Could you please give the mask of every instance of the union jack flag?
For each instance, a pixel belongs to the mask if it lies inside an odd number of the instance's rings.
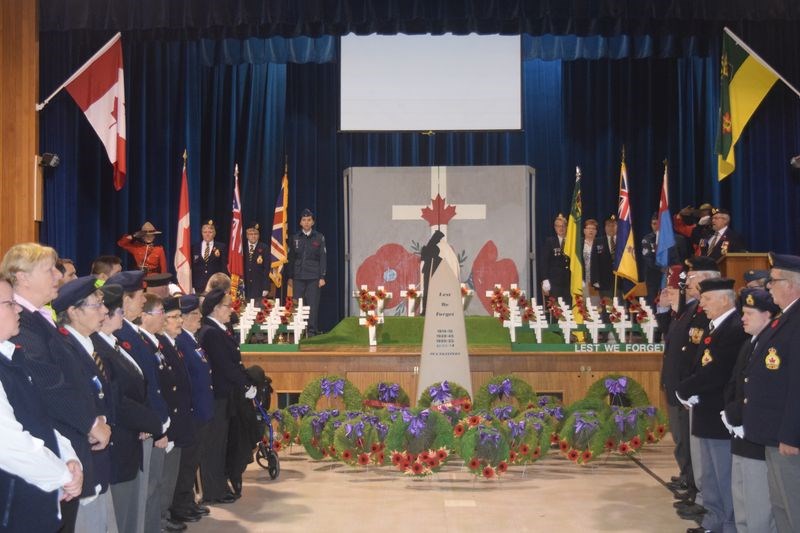
[[[282,273],[283,265],[288,262],[287,251],[288,228],[287,221],[288,197],[288,168],[285,167],[280,191],[277,197],[273,220],[271,239],[271,271],[269,275],[275,286],[275,287],[282,287]]]
[[[636,260],[634,244],[635,240],[632,225],[631,208],[629,194],[627,170],[623,154],[620,173],[618,223],[616,239],[617,247],[615,257],[615,275],[622,277],[635,283],[638,282],[638,270]]]
[[[235,185],[232,206],[232,214],[231,231],[229,245],[228,268],[232,281],[232,289],[237,286],[244,273],[243,243],[242,240],[242,223],[241,208],[238,175],[238,163],[235,167]]]

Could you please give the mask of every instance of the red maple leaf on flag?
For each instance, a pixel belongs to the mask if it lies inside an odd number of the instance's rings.
[[[452,205],[445,206],[445,201],[438,193],[435,199],[432,200],[432,207],[426,207],[420,210],[422,218],[428,222],[430,226],[439,225],[445,225],[456,215],[456,207]]]

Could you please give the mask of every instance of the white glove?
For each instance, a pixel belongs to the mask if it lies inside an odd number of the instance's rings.
[[[247,399],[251,399],[255,398],[257,390],[256,387],[251,385],[247,390],[245,393],[245,398]]]
[[[733,434],[734,432],[734,427],[728,422],[726,414],[724,410],[720,412],[721,419],[724,425],[729,432],[729,433]]]
[[[685,400],[679,396],[676,390],[675,395],[678,400],[686,409],[690,409],[691,406],[699,403],[699,399],[697,395],[692,395],[689,399]]]
[[[171,420],[168,416],[168,419],[162,425],[162,434],[165,434],[170,426],[171,422]]]
[[[171,452],[174,448],[175,447],[175,443],[172,441],[168,441],[167,445],[165,449],[165,453],[167,454]]]
[[[551,286],[549,280],[548,281],[547,279],[542,281],[542,290],[545,292],[550,292],[551,288]]]
[[[732,428],[734,436],[740,438],[740,439],[744,439],[744,433],[743,426],[736,426]]]
[[[710,224],[711,218],[710,214],[705,216],[701,217],[698,222],[699,225],[706,225]]]
[[[687,403],[691,406],[697,405],[699,402],[699,397],[696,395],[692,395],[687,401]]]

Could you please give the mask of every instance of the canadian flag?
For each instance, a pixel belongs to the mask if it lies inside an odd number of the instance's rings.
[[[177,277],[177,282],[184,294],[190,294],[192,287],[192,274],[190,258],[191,256],[191,245],[189,197],[185,153],[180,193],[176,248],[174,259],[174,264]]]
[[[114,168],[114,186],[117,191],[125,185],[126,165],[126,130],[123,62],[121,42],[121,34],[118,33],[107,43],[65,83],[65,87],[82,110],[106,149],[110,161]]]

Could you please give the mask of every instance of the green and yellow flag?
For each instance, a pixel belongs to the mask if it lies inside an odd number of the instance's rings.
[[[718,179],[721,181],[735,170],[734,147],[747,123],[766,95],[778,79],[778,74],[727,28],[724,28],[720,72],[720,96],[719,129],[717,139],[718,169]]]
[[[583,269],[582,264],[583,244],[582,221],[582,206],[580,182],[581,178],[581,172],[579,167],[576,167],[576,175],[570,214],[568,219],[566,235],[564,241],[564,251],[570,260],[570,290],[573,300],[573,310],[574,308],[575,296],[583,296]],[[574,313],[574,318],[576,323],[583,323],[582,316],[580,313]]]

